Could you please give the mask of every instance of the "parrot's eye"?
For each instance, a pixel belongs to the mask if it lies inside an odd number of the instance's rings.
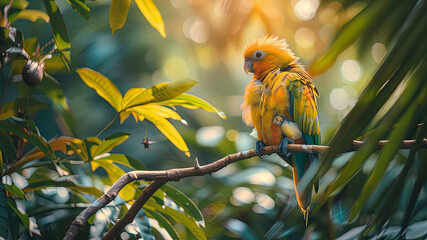
[[[262,51],[261,50],[257,50],[256,52],[255,50],[253,57],[255,60],[259,60],[263,58],[266,54]]]

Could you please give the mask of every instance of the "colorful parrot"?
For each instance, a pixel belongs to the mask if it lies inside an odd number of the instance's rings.
[[[268,145],[279,145],[280,152],[278,155],[288,163],[293,169],[293,178],[297,201],[306,218],[311,202],[312,188],[308,187],[305,191],[298,189],[298,183],[312,162],[318,161],[318,153],[288,153],[287,148],[288,143],[294,143],[314,145],[320,145],[319,124],[317,110],[317,102],[318,92],[312,81],[310,76],[298,62],[298,59],[289,48],[285,40],[279,40],[277,36],[265,36],[248,43],[244,50],[244,71],[253,73],[252,79],[245,88],[244,102],[241,108],[243,112],[243,121],[249,126],[254,126],[257,132],[258,139],[255,148],[259,157],[261,149]],[[316,193],[318,188],[318,180],[314,185]]]

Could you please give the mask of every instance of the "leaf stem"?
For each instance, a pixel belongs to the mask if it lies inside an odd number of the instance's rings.
[[[118,112],[113,119],[113,120],[108,123],[96,136],[97,137],[98,137],[109,127],[113,124],[118,117],[120,113]]]

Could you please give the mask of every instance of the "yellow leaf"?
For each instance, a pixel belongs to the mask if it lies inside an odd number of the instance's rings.
[[[34,160],[40,159],[44,157],[45,157],[45,153],[42,151],[37,147],[27,153],[27,154],[17,161],[12,165],[8,167],[7,172],[13,172],[21,167],[26,164]],[[76,139],[72,137],[63,136],[55,139],[51,139],[48,143],[53,151],[60,151],[64,153],[68,152],[67,151],[66,145]]]
[[[112,30],[113,35],[114,34],[116,30],[121,29],[124,25],[126,21],[131,1],[132,0],[112,0],[110,7],[109,18],[109,23]]]
[[[136,112],[145,111],[154,113],[157,115],[164,118],[169,118],[180,121],[183,119],[179,116],[179,114],[172,110],[172,109],[155,104],[147,104],[145,105],[139,106],[128,109],[127,111],[133,111],[133,109],[137,109]]]
[[[176,129],[169,121],[153,112],[148,111],[144,109],[138,108],[133,108],[134,114],[135,112],[138,116],[142,116],[152,123],[171,141],[178,149],[182,151],[189,157],[190,157],[190,152],[189,154],[188,148],[185,142],[179,133]]]
[[[100,160],[96,160],[90,161],[92,171],[95,171],[97,168],[102,167],[107,173],[109,180],[110,178],[111,184],[112,184],[116,182],[121,176],[125,175],[125,173],[121,168],[114,164],[112,160],[104,160],[98,159]],[[131,184],[129,184],[125,186],[119,191],[119,195],[124,201],[129,201],[133,199],[135,195],[135,189],[133,188]]]
[[[94,89],[98,94],[108,102],[115,108],[117,112],[120,112],[121,110],[122,95],[115,85],[107,78],[101,74],[95,71],[88,68],[81,68],[76,70],[86,85]]]
[[[195,96],[188,94],[184,93],[180,95],[171,99],[160,102],[157,104],[164,105],[173,106],[178,105],[187,108],[191,109],[195,109],[200,108],[206,110],[206,111],[215,112],[221,117],[226,120],[226,117],[224,113],[220,110],[214,107],[210,104],[204,100]]]
[[[42,19],[43,20],[47,23],[50,21],[49,16],[44,12],[39,10],[29,9],[24,9],[20,11],[16,17],[16,19],[23,19],[28,20],[34,22],[38,20],[38,19]]]
[[[128,108],[149,103],[153,102],[157,102],[167,100],[176,97],[192,88],[197,82],[193,80],[189,79],[182,80],[157,84],[147,89],[139,88],[135,88],[128,90],[123,98],[122,105],[122,109],[124,110]]]
[[[120,113],[120,124],[121,124],[129,117],[130,113],[131,112],[123,111],[121,112]]]
[[[162,17],[159,11],[152,0],[135,0],[136,3],[138,7],[149,23],[160,33],[163,38],[167,37],[166,36],[164,24]]]

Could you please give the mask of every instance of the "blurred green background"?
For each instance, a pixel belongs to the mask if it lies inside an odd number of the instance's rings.
[[[109,25],[109,15],[110,1],[99,0],[85,2],[90,8],[90,21],[85,21],[65,0],[57,2],[65,21],[71,44],[71,74],[63,70],[47,69],[59,82],[70,108],[70,129],[62,127],[61,118],[52,108],[46,108],[34,116],[42,135],[47,139],[60,135],[70,135],[80,138],[95,136],[115,115],[114,109],[83,83],[74,69],[84,67],[96,70],[114,82],[122,93],[133,87],[147,88],[161,82],[190,78],[200,82],[188,92],[202,98],[223,111],[227,117],[225,121],[215,114],[200,110],[190,110],[178,107],[177,112],[188,122],[188,126],[176,121],[172,121],[188,145],[192,157],[187,157],[172,144],[150,122],[138,123],[130,118],[121,125],[117,121],[104,133],[104,137],[118,131],[131,133],[131,137],[112,152],[124,153],[137,159],[151,170],[159,170],[192,166],[195,156],[204,165],[234,152],[253,149],[256,139],[250,136],[252,129],[242,122],[240,106],[243,102],[244,88],[252,76],[244,74],[242,53],[246,43],[267,33],[277,35],[286,40],[305,67],[329,47],[343,26],[369,5],[370,1],[344,1],[294,0],[285,1],[263,0],[172,0],[155,2],[163,17],[167,37],[163,38],[147,21],[132,1],[125,26],[113,35]],[[276,155],[242,161],[233,164],[209,176],[187,178],[170,184],[182,191],[198,205],[207,221],[205,231],[208,239],[263,239],[265,234],[275,223],[282,210],[294,195],[291,168]],[[393,27],[389,22],[376,28],[375,32],[363,36],[341,53],[328,71],[315,77],[313,81],[320,94],[318,101],[322,144],[327,145],[341,122],[353,107],[385,56],[393,38]],[[369,214],[360,217],[356,222],[346,223],[340,217],[359,195],[358,191],[351,190],[354,185],[359,189],[375,164],[375,154],[364,163],[362,169],[336,198],[336,204],[323,205],[311,213],[307,227],[300,211],[296,209],[290,214],[286,223],[287,232],[286,239],[334,239],[330,228],[335,226],[336,238],[351,229],[369,222]],[[25,38],[36,37],[41,44],[52,40],[51,25],[41,20],[29,24],[28,20],[18,20],[12,25],[22,31]],[[347,153],[339,156],[321,181],[328,183],[338,175],[337,171],[353,154]],[[388,111],[403,91],[401,84],[381,110],[378,116]],[[176,227],[183,240],[195,238],[181,225],[177,223]],[[410,150],[401,150],[394,160],[396,168],[405,159]],[[44,10],[43,4],[39,1],[30,1],[27,8]],[[383,180],[394,179],[400,169],[393,169]],[[154,142],[149,149],[144,149],[142,142],[145,137]],[[133,236],[134,229],[127,228],[127,233],[120,237],[126,239]],[[399,20],[400,13],[397,8],[388,12]],[[415,220],[426,220],[425,208],[420,207],[424,212]],[[423,199],[418,205],[426,202],[425,188],[422,190]],[[410,194],[410,187],[404,189],[402,194]],[[72,212],[67,212],[65,216],[72,218]]]

